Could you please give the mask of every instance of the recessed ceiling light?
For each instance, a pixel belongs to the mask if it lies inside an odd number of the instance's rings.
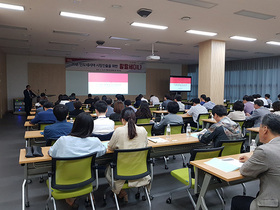
[[[191,19],[191,17],[185,16],[180,19],[186,21],[187,21]]]
[[[246,41],[255,41],[258,39],[254,38],[239,36],[231,36],[230,38],[232,39]]]
[[[97,45],[96,48],[103,49],[110,49],[115,50],[119,50],[122,48],[114,47],[108,47],[100,45]]]
[[[211,36],[215,36],[218,34],[214,32],[199,31],[197,30],[187,30],[186,33],[197,34],[198,35]]]
[[[140,41],[140,39],[133,39],[129,38],[117,37],[110,36],[109,38],[114,40],[118,40],[129,41]]]
[[[247,17],[255,18],[258,19],[267,20],[272,18],[276,18],[275,17],[274,15],[265,14],[252,11],[245,10],[241,10],[241,11],[236,12],[233,14],[241,15]]]
[[[97,21],[103,21],[106,19],[103,17],[94,16],[88,15],[74,13],[66,12],[61,11],[60,14],[62,16],[75,18],[82,19]]]
[[[141,23],[137,22],[130,23],[132,24],[130,25],[135,26],[148,28],[157,29],[164,30],[168,28],[167,26],[156,25],[150,24]]]
[[[0,25],[0,28],[9,29],[25,30],[29,30],[25,27],[21,27],[8,25]]]
[[[78,44],[72,43],[66,43],[51,41],[49,41],[49,44],[64,45],[73,46],[78,46]]]
[[[8,4],[0,3],[0,8],[7,9],[15,10],[24,11],[24,7],[22,6]]]
[[[280,45],[280,42],[273,41],[269,41],[267,42],[266,43],[266,44],[275,45]]]
[[[217,5],[218,4],[210,2],[198,0],[168,0],[174,2],[181,3],[185,4],[199,7],[204,8],[210,9],[211,8]]]
[[[72,32],[66,31],[53,30],[53,33],[61,34],[70,35],[85,36],[89,36],[89,33]]]
[[[112,8],[122,8],[122,6],[120,5],[112,5]]]
[[[180,46],[184,44],[179,43],[164,42],[160,41],[157,41],[154,43],[161,44],[169,45],[176,46]]]

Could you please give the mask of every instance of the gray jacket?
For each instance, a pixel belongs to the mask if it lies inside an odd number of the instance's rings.
[[[264,107],[260,107],[259,109],[255,109],[252,114],[253,115],[247,116],[245,120],[247,121],[249,120],[253,120],[254,122],[254,126],[252,127],[260,127],[260,126],[263,116],[270,113],[269,109],[268,109]]]
[[[242,175],[260,179],[260,189],[259,194],[255,200],[251,203],[250,210],[264,210],[279,209],[280,193],[280,152],[279,154],[280,148],[280,137],[276,137],[270,142],[261,146],[257,147],[253,154],[243,165],[240,170]]]

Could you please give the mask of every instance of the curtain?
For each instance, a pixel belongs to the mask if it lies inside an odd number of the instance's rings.
[[[225,85],[224,98],[233,102],[237,100],[242,100],[243,96],[245,95],[260,94],[263,98],[266,93],[271,95],[271,100],[275,102],[278,98],[277,97],[280,92],[280,85],[278,85],[280,77],[280,57],[270,57],[266,58],[262,58],[246,60],[234,61],[229,61],[225,63]],[[198,91],[198,65],[188,65],[188,76],[192,76],[192,91],[187,95],[191,98],[197,97]]]

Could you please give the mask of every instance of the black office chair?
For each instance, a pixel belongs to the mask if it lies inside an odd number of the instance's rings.
[[[94,134],[94,133],[90,136],[95,137],[99,138],[100,141],[106,141],[110,140],[114,132],[115,131],[105,134]]]

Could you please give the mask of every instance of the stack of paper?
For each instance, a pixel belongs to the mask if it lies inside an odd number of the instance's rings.
[[[159,137],[150,137],[147,139],[155,143],[163,142],[167,142],[167,140]]]
[[[223,171],[226,172],[230,172],[239,169],[243,164],[244,163],[240,163],[239,160],[231,158],[227,158],[223,159],[214,158],[209,161],[208,161],[204,163],[213,167]]]

